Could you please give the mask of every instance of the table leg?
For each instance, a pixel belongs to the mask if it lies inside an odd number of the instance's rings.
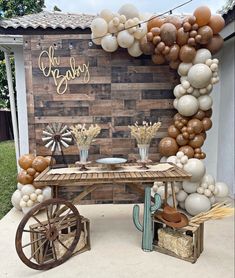
[[[139,185],[141,184],[132,183],[134,184],[130,183],[127,183],[126,185],[133,190],[140,194],[143,198],[145,197],[145,193],[144,189]],[[154,202],[155,202],[154,197],[151,196],[151,201]]]
[[[171,182],[171,188],[172,192],[173,204],[174,208],[177,209],[176,201],[176,197],[174,188],[174,184],[175,183]]]
[[[168,189],[167,182],[164,182],[164,206],[168,205],[167,204],[167,194],[168,196],[167,192],[168,194]]]

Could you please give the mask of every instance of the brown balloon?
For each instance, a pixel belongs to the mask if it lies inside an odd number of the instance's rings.
[[[140,48],[143,53],[147,55],[149,55],[153,54],[155,49],[155,45],[151,42],[149,42],[148,43],[147,38],[145,35],[140,41]]]
[[[161,53],[165,48],[165,43],[163,42],[159,42],[157,46],[157,48]]]
[[[205,117],[202,121],[203,127],[205,131],[209,130],[212,126],[212,122],[210,118]]]
[[[184,132],[187,132],[187,127],[185,125],[181,130],[182,134]]]
[[[148,32],[146,36],[147,36],[147,41],[152,42],[153,40],[153,33],[152,32]]]
[[[210,110],[205,111],[205,117],[206,117],[210,118],[212,115],[212,109],[208,109]]]
[[[154,36],[153,39],[153,44],[156,45],[161,42],[161,37],[159,36]]]
[[[196,153],[201,153],[201,148],[195,148],[194,151]]]
[[[176,113],[173,118],[175,122],[176,121],[178,120],[178,121],[182,119],[182,116],[178,113]]]
[[[24,154],[26,155],[22,155],[18,160],[19,165],[22,169],[26,170],[32,166],[32,163],[35,157],[33,154]]]
[[[187,146],[183,146],[179,148],[179,151],[181,151],[189,158],[193,158],[194,156],[194,150],[191,146],[185,145]]]
[[[176,138],[180,133],[180,132],[174,125],[170,125],[168,128],[168,135],[173,138]]]
[[[147,26],[149,32],[152,28],[157,27],[161,27],[162,25],[165,21],[163,18],[158,18],[160,17],[153,16],[153,18],[149,20]]]
[[[170,67],[171,68],[176,70],[177,68],[178,70],[179,64],[182,62],[180,60],[176,60],[174,61],[170,61],[169,65]]]
[[[160,33],[162,41],[168,46],[170,46],[174,44],[176,40],[176,36],[177,30],[175,26],[173,24],[169,23],[164,23],[160,28]]]
[[[150,31],[153,35],[154,36],[159,36],[160,34],[160,28],[159,27],[155,27],[150,30]]]
[[[194,58],[196,54],[196,51],[194,47],[186,45],[185,45],[181,47],[179,56],[182,62],[188,63],[192,62],[192,61]]]
[[[197,31],[199,27],[197,23],[196,23],[192,25],[192,30],[196,30]]]
[[[197,45],[196,44],[196,42],[194,38],[189,38],[188,43],[188,45],[193,46]]]
[[[37,172],[41,172],[45,170],[48,166],[47,160],[43,157],[41,156],[37,156],[34,160],[32,164],[32,166]]]
[[[17,181],[21,184],[25,185],[26,184],[32,184],[32,183],[34,179],[34,177],[30,175],[24,170],[23,170],[19,172],[17,177]]]
[[[195,138],[196,134],[195,133],[191,133],[190,135],[189,133],[189,139],[192,140]]]
[[[179,148],[177,144],[175,139],[170,137],[166,137],[162,139],[159,144],[159,150],[160,154],[164,156],[168,156],[175,155],[177,152]]]
[[[188,140],[184,138],[182,134],[179,134],[176,139],[177,144],[180,146],[182,146],[187,145],[188,141]]]
[[[193,134],[194,132],[194,131],[193,127],[189,126],[187,127],[187,131],[189,134]]]
[[[169,46],[165,46],[164,50],[161,52],[165,55],[167,55],[170,51],[170,47]]]
[[[223,46],[224,41],[222,37],[218,34],[217,34],[213,36],[209,43],[204,46],[213,54],[217,53]]]
[[[167,60],[170,61],[176,61],[178,59],[180,48],[177,44],[174,44],[174,45],[170,47],[170,49],[169,53],[166,57]]]
[[[189,141],[189,145],[194,148],[198,148],[202,146],[204,142],[204,139],[202,135],[196,134],[198,135],[195,135],[194,139],[193,139]]]
[[[182,25],[182,21],[180,17],[176,16],[169,16],[166,18],[166,22],[169,23],[173,24],[176,28],[177,29],[179,29]]]
[[[205,111],[201,110],[197,110],[199,111],[192,117],[197,119],[199,120],[202,120],[206,115]]]
[[[189,135],[190,136],[188,132],[183,132],[182,135],[184,139],[189,139]]]
[[[206,132],[204,132],[200,133],[201,137],[202,135],[205,141],[207,137]]]
[[[183,27],[181,27],[181,28],[177,30],[177,39],[176,41],[179,46],[182,46],[186,44],[187,42],[189,37],[189,33],[184,31]]]
[[[154,64],[156,64],[160,65],[165,63],[165,59],[163,55],[159,54],[156,54],[152,55],[152,60]]]
[[[196,17],[193,15],[192,15],[188,17],[187,21],[192,25],[196,23]]]
[[[201,39],[201,35],[196,35],[195,38],[195,42],[200,43]]]
[[[186,32],[190,31],[192,26],[191,25],[189,22],[185,22],[184,24],[183,22],[183,28],[185,32]]]
[[[201,159],[205,159],[206,157],[206,155],[203,151],[201,154]]]
[[[194,158],[201,159],[201,154],[197,153],[195,153],[194,156]]]
[[[208,24],[211,28],[213,30],[213,34],[217,34],[223,29],[225,25],[225,21],[223,17],[222,16],[217,14],[218,15],[212,15],[210,18],[210,20]]]
[[[189,35],[191,38],[195,38],[196,34],[197,36],[197,31],[193,30],[189,33]]]
[[[200,119],[193,118],[195,119],[191,119],[188,123],[188,127],[192,127],[194,132],[194,133],[199,134],[203,131],[203,125],[202,121],[198,120]]]
[[[211,28],[208,26],[203,26],[199,28],[198,31],[198,35],[202,36],[201,37],[200,42],[200,44],[205,44],[209,43],[213,36],[213,32]]]
[[[184,116],[181,120],[181,121],[185,126],[188,122],[188,119],[185,117]]]
[[[36,172],[37,171],[33,168],[29,168],[26,170],[27,174],[28,174],[32,176],[34,176]]]
[[[196,23],[200,26],[198,27],[203,26],[210,22],[211,13],[210,9],[206,6],[201,6],[199,7],[195,10],[193,15],[196,17]]]

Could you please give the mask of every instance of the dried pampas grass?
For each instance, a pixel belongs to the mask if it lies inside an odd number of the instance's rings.
[[[100,126],[91,124],[89,127],[90,128],[86,128],[85,124],[78,124],[74,126],[69,127],[76,141],[78,146],[89,146],[92,142],[95,137],[99,134],[101,130]]]
[[[230,206],[232,205],[230,204],[222,203],[218,203],[214,205],[213,205],[211,210],[207,211],[208,212],[203,212],[195,216],[190,219],[190,224],[200,224],[206,222],[204,221],[212,220],[216,220],[221,219],[225,217],[233,216],[234,214],[234,208]]]

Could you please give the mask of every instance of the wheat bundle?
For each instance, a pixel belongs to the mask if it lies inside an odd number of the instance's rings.
[[[234,209],[235,208],[231,207],[231,204],[221,203],[216,203],[216,204],[212,206],[212,209],[206,212],[203,212],[195,216],[190,219],[190,224],[200,224],[206,222],[204,221],[212,220],[223,219],[221,218],[232,216],[234,215]]]

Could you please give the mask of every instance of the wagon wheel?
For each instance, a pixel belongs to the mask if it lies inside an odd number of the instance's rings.
[[[24,216],[19,225],[16,233],[15,244],[17,253],[20,258],[28,267],[39,270],[48,270],[61,264],[70,258],[79,240],[81,232],[81,217],[78,211],[74,205],[68,201],[55,198],[57,199],[50,199],[43,202],[34,207]],[[65,244],[62,239],[65,228],[71,229],[72,240]],[[40,210],[45,210],[47,221],[41,221],[37,215]],[[73,221],[69,221],[73,215]],[[49,252],[50,256],[47,256]]]

